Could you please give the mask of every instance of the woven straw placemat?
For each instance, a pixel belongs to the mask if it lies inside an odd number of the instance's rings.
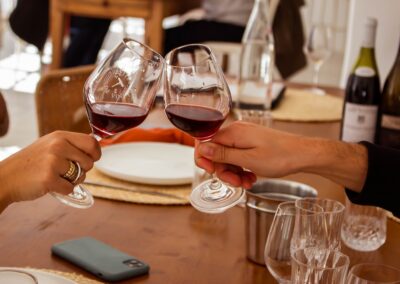
[[[185,205],[189,204],[189,197],[191,190],[191,184],[185,185],[163,186],[133,183],[113,178],[106,175],[95,169],[93,169],[87,173],[85,182],[92,182],[115,186],[116,187],[121,187],[125,188],[122,190],[100,186],[84,185],[95,197],[143,204],[166,205]],[[176,198],[164,196],[146,194],[134,192],[136,190],[147,192],[156,192],[176,196]]]
[[[331,121],[336,121],[341,120],[342,114],[343,100],[342,98],[326,94],[327,95],[320,95],[314,94],[309,91],[288,88],[285,92],[285,94],[282,100],[277,107],[271,113],[274,120],[295,121],[314,122]]]
[[[58,275],[65,278],[73,281],[77,283],[78,284],[104,284],[104,282],[100,282],[92,279],[90,279],[82,275],[74,273],[65,272],[56,270],[47,269],[43,269],[29,268],[35,270],[42,271]]]

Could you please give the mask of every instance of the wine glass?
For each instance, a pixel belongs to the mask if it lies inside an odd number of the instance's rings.
[[[293,240],[295,235],[305,235],[309,232],[313,232],[320,225],[322,209],[319,205],[312,204],[305,210],[299,210],[296,205],[295,201],[287,201],[279,204],[274,216],[267,239],[264,254],[264,258],[267,268],[273,277],[280,283],[291,283],[291,255],[293,252]]]
[[[165,111],[168,118],[175,126],[189,134],[200,142],[209,141],[221,126],[229,114],[232,103],[230,92],[224,76],[211,51],[206,45],[192,44],[173,49],[166,57],[166,68],[164,86]],[[222,183],[214,174],[212,179],[200,183],[192,192],[190,198],[191,204],[200,211],[208,213],[220,213],[240,202],[245,190]]]
[[[349,272],[347,278],[347,284],[371,284],[396,283],[400,283],[400,270],[394,267],[382,264],[372,263],[360,263],[362,264],[357,264],[352,267]]]
[[[268,270],[278,283],[291,283],[291,255],[290,246],[294,228],[296,211],[295,203],[291,201],[279,203],[267,238],[264,254],[264,259]]]
[[[131,39],[125,38],[100,63],[91,74],[85,83],[83,96],[89,122],[91,126],[94,137],[98,140],[111,136],[115,134],[137,126],[145,120],[152,106],[162,77],[164,66],[164,59],[156,52],[147,46],[137,41]],[[85,190],[81,185],[76,185],[73,192],[67,196],[52,192],[52,195],[64,203],[73,207],[82,208],[87,208],[93,205],[93,198],[89,191]]]
[[[332,35],[331,34],[331,29],[323,25],[319,24],[313,24],[310,30],[304,48],[304,52],[310,62],[311,60],[313,67],[313,81],[314,87],[310,90],[314,93],[320,95],[324,95],[326,92],[318,87],[319,83],[319,73],[321,68],[323,64],[330,56],[332,51],[331,42]]]

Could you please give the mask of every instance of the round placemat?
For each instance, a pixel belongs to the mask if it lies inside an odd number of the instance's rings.
[[[89,190],[95,197],[114,200],[144,204],[163,205],[186,205],[190,204],[189,197],[191,190],[191,184],[185,185],[167,186],[151,185],[128,182],[110,177],[93,168],[92,170],[87,173],[85,182],[99,184],[97,185],[93,185],[83,184],[83,186]]]
[[[313,122],[336,121],[341,120],[342,115],[343,99],[329,94],[323,95],[318,95],[308,91],[288,88],[285,92],[285,94],[282,100],[276,108],[272,110],[271,114],[274,120]]]

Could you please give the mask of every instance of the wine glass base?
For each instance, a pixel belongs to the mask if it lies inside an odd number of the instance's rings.
[[[76,187],[75,185],[73,192],[68,195],[58,194],[60,193],[54,192],[50,192],[51,195],[58,200],[64,204],[68,206],[80,209],[86,209],[91,207],[94,203],[94,199],[92,195],[86,190],[85,190],[78,185]]]
[[[316,95],[318,95],[322,96],[326,95],[326,91],[317,87],[314,87],[306,90]]]
[[[233,187],[223,183],[221,184],[222,190],[225,194],[223,195],[214,195],[210,194],[209,189],[210,180],[207,180],[197,186],[192,192],[190,196],[190,201],[192,206],[198,210],[204,213],[215,214],[221,213],[234,206],[239,203],[245,195],[245,190],[241,188]]]

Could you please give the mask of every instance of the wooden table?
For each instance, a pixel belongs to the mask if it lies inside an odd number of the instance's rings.
[[[121,283],[147,283],[200,284],[227,283],[231,284],[264,283],[275,283],[265,267],[252,263],[246,258],[245,245],[245,210],[240,207],[235,207],[222,214],[214,215],[203,214],[188,206],[150,206],[96,199],[95,206],[84,211],[67,207],[48,196],[34,201],[11,205],[0,216],[0,266],[9,266],[45,268],[78,273],[91,277],[88,273],[50,254],[50,245],[69,239],[90,236],[105,242],[127,253],[135,256],[149,263],[151,267],[150,275]],[[400,224],[388,219],[388,240],[379,250],[369,253],[360,253],[344,247],[343,251],[350,256],[352,264],[363,262],[378,262],[392,265],[400,268],[399,258],[400,254]],[[339,130],[339,123],[297,123],[275,122],[274,127],[292,132],[337,139]],[[341,187],[323,178],[306,174],[297,174],[288,178],[306,183],[318,189],[320,197],[325,197],[341,200],[345,197]],[[145,126],[162,126],[169,125],[160,109],[156,110],[146,119]]]
[[[50,13],[51,38],[53,47],[51,69],[56,69],[61,67],[63,52],[63,41],[65,26],[65,19],[66,15],[84,16],[99,18],[105,18],[112,19],[120,17],[132,17],[143,18],[145,21],[145,42],[154,49],[158,51],[162,50],[163,33],[162,22],[165,17],[176,14],[180,14],[192,8],[200,7],[200,0],[107,0],[51,0]]]

